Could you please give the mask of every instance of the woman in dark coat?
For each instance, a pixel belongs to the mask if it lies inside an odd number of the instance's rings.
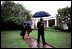
[[[20,37],[21,35],[23,40],[24,38],[24,37],[26,30],[26,26],[21,25],[20,28],[21,30]]]

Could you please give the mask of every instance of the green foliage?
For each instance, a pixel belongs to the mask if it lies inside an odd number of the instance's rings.
[[[60,29],[59,26],[54,26],[52,27],[56,30],[59,30]]]
[[[63,21],[68,24],[72,23],[71,22],[71,7],[66,7],[58,10],[57,19],[57,25],[60,25],[62,21]]]
[[[3,19],[0,19],[4,22],[13,22],[19,24],[21,24],[23,21],[30,20],[32,15],[31,14],[29,10],[25,9],[26,8],[21,5],[22,4],[17,4],[11,1],[4,1],[2,5],[1,6],[1,18]]]

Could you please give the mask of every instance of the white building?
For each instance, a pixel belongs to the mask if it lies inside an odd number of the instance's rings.
[[[47,27],[52,27],[54,25],[58,25],[55,23],[57,23],[56,19],[56,15],[52,15],[54,16],[42,17],[44,21],[44,26]],[[40,17],[36,18],[31,18],[32,20],[32,26],[33,30],[35,28],[37,28],[37,23],[40,19]]]

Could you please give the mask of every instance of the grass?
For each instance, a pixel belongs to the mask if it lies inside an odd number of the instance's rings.
[[[21,39],[20,35],[20,31],[1,31],[1,48],[28,48],[28,46],[23,39]]]
[[[69,32],[62,32],[57,30],[53,30],[49,29],[50,30],[45,31],[45,39],[47,43],[52,45],[57,48],[71,48],[71,33]],[[37,38],[37,31],[36,30],[32,32],[31,35],[33,37],[37,39],[36,36]]]
[[[46,42],[56,47],[57,48],[71,48],[71,33],[69,32],[63,32],[51,29],[47,29],[45,32],[45,38]],[[18,31],[1,31],[1,48],[28,48],[28,46],[25,42],[25,41],[21,39],[20,35],[20,31],[16,30]],[[36,39],[37,39],[37,30],[34,30],[29,34]]]

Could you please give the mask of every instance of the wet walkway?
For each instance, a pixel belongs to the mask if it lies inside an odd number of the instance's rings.
[[[30,36],[29,37],[27,33],[24,38],[24,39],[30,48],[38,48],[37,45],[37,40],[33,38]],[[44,45],[44,47],[43,46],[41,40],[40,42],[40,48],[50,48],[54,48],[54,47],[48,44]]]

